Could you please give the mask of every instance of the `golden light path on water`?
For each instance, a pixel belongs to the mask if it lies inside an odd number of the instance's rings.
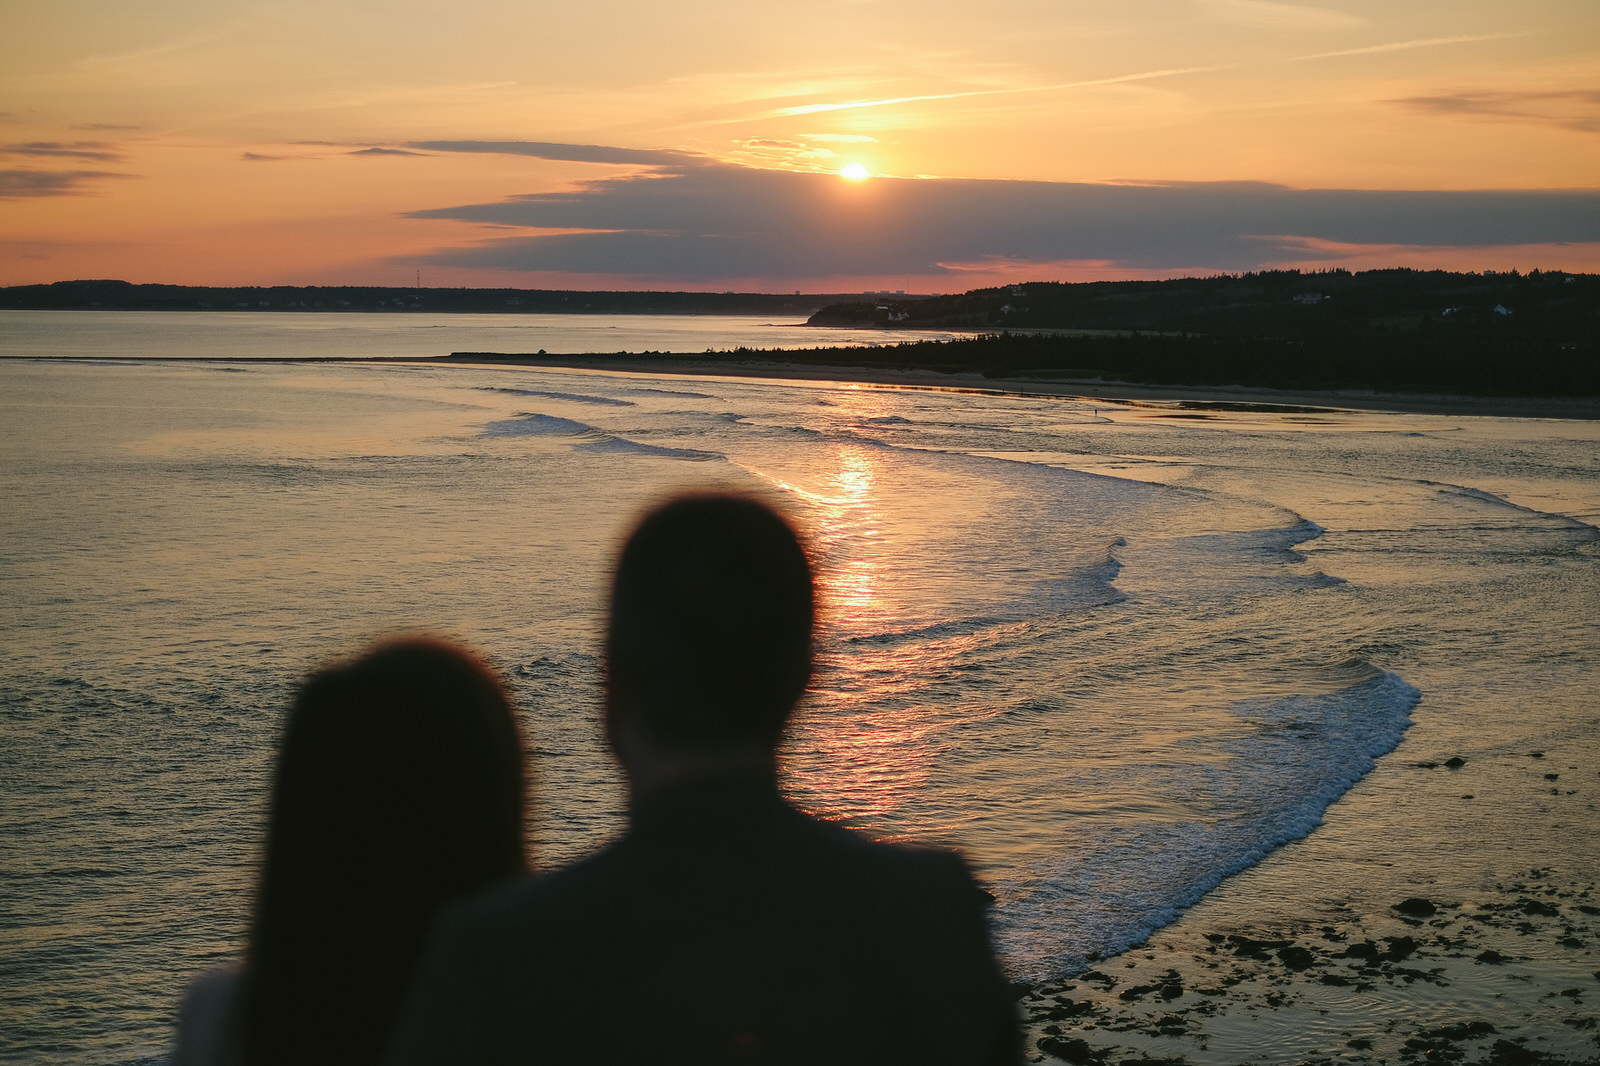
[[[822,720],[809,718],[787,754],[791,762],[828,767],[828,799],[820,794],[810,806],[819,814],[870,820],[887,816],[914,797],[924,784],[938,747],[924,742],[938,725],[917,702],[884,708],[885,680],[907,666],[892,656],[879,664],[883,677],[869,684],[845,680],[828,688]],[[860,634],[880,632],[894,623],[895,611],[885,594],[882,519],[875,487],[880,478],[881,448],[840,443],[821,451],[810,477],[790,480],[756,469],[751,471],[781,490],[813,505],[808,533],[811,551],[817,560],[819,620],[824,629]],[[837,403],[845,417],[866,420],[883,415],[882,397],[874,389],[845,390]]]

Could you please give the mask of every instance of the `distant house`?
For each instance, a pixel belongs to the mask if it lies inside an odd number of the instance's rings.
[[[1513,311],[1501,304],[1497,304],[1493,309],[1493,313],[1499,315],[1504,315],[1508,316],[1514,313]]]
[[[1303,305],[1313,305],[1321,302],[1324,298],[1322,294],[1318,293],[1301,293],[1293,296],[1292,298],[1295,303]]]

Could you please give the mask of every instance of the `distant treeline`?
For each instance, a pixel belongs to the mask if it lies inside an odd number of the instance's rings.
[[[1354,273],[1281,271],[1157,282],[1031,283],[914,301],[844,301],[813,314],[811,324],[1000,330],[1001,337],[939,345],[909,344],[871,353],[879,361],[975,370],[994,376],[1097,378],[1158,384],[1240,384],[1282,388],[1348,387],[1516,395],[1600,395],[1600,276],[1551,272],[1470,274],[1398,269]],[[1105,331],[1099,335],[1033,331]]]
[[[1308,273],[1292,270],[1167,280],[1075,283],[1037,282],[927,298],[867,300],[857,296],[821,309],[809,319],[813,325],[904,328],[1053,329],[1204,333],[1221,336],[1306,337],[1331,333],[1405,333],[1430,329],[1466,332],[1488,328],[1521,335],[1560,334],[1575,340],[1600,335],[1600,276],[1549,272],[1463,273],[1390,269],[1353,273],[1342,270]]]
[[[805,315],[831,303],[857,296],[743,293],[567,291],[505,288],[498,289],[332,286],[211,287],[129,283],[115,280],[92,280],[0,288],[0,309],[61,310],[96,310],[348,312],[703,314]]]

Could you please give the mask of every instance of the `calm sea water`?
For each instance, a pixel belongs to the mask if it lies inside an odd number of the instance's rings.
[[[177,995],[190,975],[239,949],[260,838],[267,773],[288,695],[307,669],[393,631],[437,631],[482,648],[510,677],[534,754],[533,844],[541,865],[557,866],[598,846],[621,828],[620,782],[599,741],[596,691],[599,602],[611,554],[638,509],[680,487],[731,486],[767,494],[809,530],[821,574],[826,624],[818,681],[783,754],[788,788],[807,808],[888,837],[961,846],[995,894],[994,937],[1015,976],[1043,978],[1136,943],[1236,872],[1253,867],[1257,893],[1331,876],[1279,847],[1312,831],[1383,840],[1406,827],[1406,855],[1364,855],[1350,892],[1391,903],[1413,885],[1558,863],[1574,877],[1600,875],[1592,814],[1575,826],[1511,787],[1513,760],[1536,748],[1559,760],[1595,758],[1600,538],[1600,431],[1593,423],[1369,414],[1186,417],[1101,403],[828,385],[510,369],[250,363],[266,354],[435,354],[471,348],[666,349],[658,343],[550,342],[488,345],[446,316],[133,316],[0,314],[0,352],[95,355],[91,362],[0,361],[0,938],[0,1053],[7,1061],[142,1062],[162,1056]],[[1456,754],[1509,776],[1484,778],[1472,820],[1395,769]],[[699,352],[744,323],[675,319]],[[234,362],[117,363],[118,356],[159,354]],[[653,324],[599,319],[597,327],[647,335]]]

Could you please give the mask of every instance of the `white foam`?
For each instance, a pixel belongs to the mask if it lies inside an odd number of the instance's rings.
[[[1325,810],[1398,744],[1421,693],[1396,675],[1367,668],[1368,678],[1328,694],[1239,702],[1233,712],[1256,727],[1224,746],[1230,757],[1219,763],[1198,763],[1183,768],[1192,807],[1206,811],[1204,817],[1127,822],[1098,826],[1090,839],[1063,854],[1058,864],[1029,884],[1003,886],[1015,893],[996,914],[999,946],[1026,977],[1041,978],[1073,972],[1097,957],[1116,953],[1141,942],[1227,878],[1259,862],[1274,849],[1308,834],[1321,823]]]

